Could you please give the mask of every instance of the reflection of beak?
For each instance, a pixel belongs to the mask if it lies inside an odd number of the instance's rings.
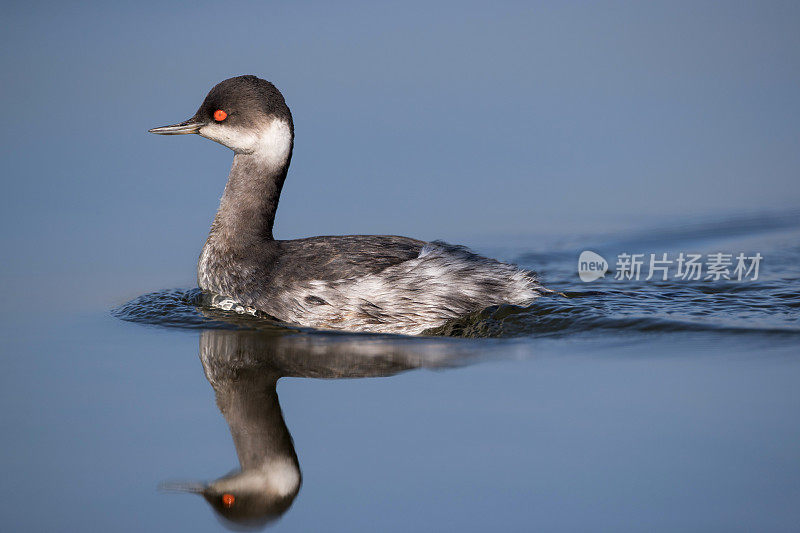
[[[165,135],[173,135],[194,134],[198,133],[199,129],[205,124],[193,118],[177,124],[159,127],[148,130],[151,133]]]
[[[159,485],[159,490],[170,492],[194,493],[201,494],[208,488],[205,484],[198,482],[164,482]]]

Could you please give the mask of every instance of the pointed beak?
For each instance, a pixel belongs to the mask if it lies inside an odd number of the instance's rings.
[[[198,133],[200,129],[205,123],[199,121],[195,118],[191,118],[191,119],[177,124],[159,127],[148,130],[151,133],[163,135],[173,135],[194,134]]]
[[[173,492],[194,493],[201,494],[208,488],[204,483],[196,482],[164,482],[158,485],[159,490],[166,492]]]

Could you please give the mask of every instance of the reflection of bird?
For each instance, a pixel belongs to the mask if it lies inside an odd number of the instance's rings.
[[[259,527],[279,517],[290,507],[300,488],[301,474],[292,439],[283,418],[276,390],[277,379],[286,376],[324,378],[350,378],[388,376],[409,369],[421,367],[445,367],[460,364],[471,354],[465,344],[443,340],[403,339],[266,333],[255,331],[204,330],[200,339],[200,355],[206,376],[216,393],[217,404],[229,425],[240,464],[241,470],[208,483],[164,483],[163,488],[202,494],[227,525]]]
[[[227,79],[212,89],[193,118],[179,124],[151,129],[153,133],[168,135],[196,133],[220,143],[236,152],[219,209],[197,266],[199,287],[215,295],[218,306],[264,312],[282,321],[318,328],[413,334],[435,327],[453,318],[494,305],[506,303],[526,306],[543,291],[531,272],[477,255],[462,247],[395,236],[330,236],[280,241],[274,239],[272,229],[280,192],[290,164],[294,138],[293,119],[281,93],[270,83],[251,75]]]

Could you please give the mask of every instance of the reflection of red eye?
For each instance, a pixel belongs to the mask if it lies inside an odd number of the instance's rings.
[[[235,500],[235,497],[231,494],[227,494],[227,493],[222,496],[222,502],[225,507],[230,508],[233,504]]]
[[[213,116],[215,120],[219,122],[223,121],[227,118],[227,114],[224,110],[219,109],[214,112]]]

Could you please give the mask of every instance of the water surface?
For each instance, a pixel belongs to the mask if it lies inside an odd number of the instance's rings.
[[[800,204],[800,31],[800,3],[631,3],[621,6],[561,2],[329,3],[206,2],[60,3],[6,2],[2,20],[3,117],[0,258],[0,399],[0,531],[225,531],[219,499],[162,491],[158,487],[193,487],[262,465],[277,489],[258,502],[239,494],[238,502],[251,511],[228,518],[268,521],[272,531],[797,531],[799,522],[798,212]],[[275,228],[280,239],[325,234],[385,233],[452,242],[535,269],[556,294],[525,309],[502,307],[481,311],[420,338],[322,333],[208,311],[194,290],[196,262],[230,167],[231,152],[197,137],[162,138],[145,131],[192,115],[211,85],[248,72],[275,82],[291,105],[297,136]],[[762,253],[765,259],[757,282],[613,281],[614,273],[587,285],[576,277],[577,255],[588,249],[612,261],[619,253]]]
[[[605,235],[577,236],[546,243],[495,242],[475,248],[537,270],[545,284],[559,291],[524,309],[506,306],[487,309],[417,338],[315,331],[205,308],[200,292],[192,288],[155,291],[108,310],[52,318],[2,311],[6,342],[5,379],[3,510],[9,530],[137,530],[150,529],[215,531],[245,523],[278,531],[540,530],[557,531],[792,530],[800,519],[800,393],[800,291],[800,223],[795,213],[780,213]],[[760,252],[764,257],[758,281],[615,281],[612,273],[590,285],[577,280],[577,255],[588,248],[611,258],[622,252]],[[229,509],[222,502],[223,490],[207,489],[205,495],[174,493],[176,487],[197,491],[207,483],[228,483],[237,499]],[[272,492],[247,493],[231,483],[257,476]]]

